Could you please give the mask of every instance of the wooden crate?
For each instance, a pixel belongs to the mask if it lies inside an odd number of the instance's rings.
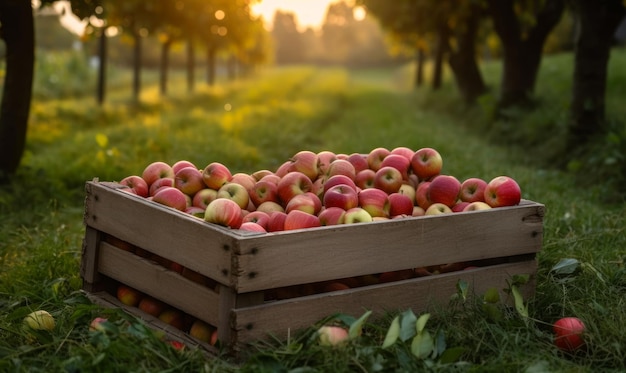
[[[437,303],[447,302],[461,279],[469,282],[471,291],[479,294],[491,287],[505,288],[513,274],[536,274],[536,254],[542,248],[544,205],[524,199],[519,205],[482,211],[400,219],[361,224],[322,227],[313,229],[263,234],[233,230],[205,222],[200,219],[119,190],[116,183],[92,181],[86,183],[85,216],[86,230],[81,268],[84,289],[91,297],[113,306],[126,307],[115,300],[111,290],[113,285],[122,283],[135,288],[218,328],[220,341],[234,350],[242,348],[245,344],[271,335],[283,337],[337,312],[359,315],[368,309],[379,315],[384,312],[411,308],[417,312]],[[276,300],[269,295],[277,291],[335,280],[456,262],[479,262],[481,266],[477,268],[429,276]],[[201,284],[143,257],[116,247],[109,238],[114,238],[176,263],[203,276],[207,281]],[[526,296],[534,293],[534,280],[530,282],[523,290]]]

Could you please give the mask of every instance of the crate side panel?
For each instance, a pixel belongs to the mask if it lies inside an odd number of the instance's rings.
[[[189,280],[176,273],[126,251],[117,248],[105,242],[101,242],[99,253],[99,272],[107,276],[139,290],[204,321],[214,325],[219,325],[219,315],[218,310],[220,299],[218,293],[206,287]]]
[[[445,305],[456,291],[457,282],[462,279],[469,282],[471,293],[482,294],[490,287],[507,288],[506,280],[517,274],[531,274],[531,281],[521,288],[525,298],[534,294],[534,276],[536,272],[537,264],[535,260],[521,262],[503,264],[429,277],[425,277],[363,288],[351,289],[265,304],[266,305],[237,309],[233,310],[233,323],[235,338],[240,343],[251,342],[271,335],[283,338],[299,329],[306,328],[334,313],[344,313],[358,317],[367,310],[372,310],[376,316],[386,312],[400,311],[411,308],[414,312],[421,312],[436,304]]]
[[[534,203],[512,207],[473,212],[392,220],[365,224],[343,225],[317,229],[258,236],[241,239],[233,267],[233,274],[237,279],[236,288],[238,292],[244,292],[368,274],[434,265],[534,253],[541,251],[543,236],[543,205]]]
[[[230,252],[234,244],[233,239],[224,229],[204,222],[194,217],[116,189],[117,184],[88,182],[86,186],[85,214],[84,218],[86,225],[114,236],[153,253],[169,259],[226,285],[230,284],[231,257]]]

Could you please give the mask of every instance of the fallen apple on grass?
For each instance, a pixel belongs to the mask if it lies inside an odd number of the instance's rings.
[[[583,335],[586,330],[586,327],[582,320],[576,317],[565,317],[556,321],[553,326],[553,331],[555,335],[554,344],[561,350],[567,352],[574,352],[584,346],[585,342],[583,338]]]

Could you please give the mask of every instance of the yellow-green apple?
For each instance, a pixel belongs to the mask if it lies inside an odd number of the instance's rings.
[[[368,163],[369,168],[376,171],[381,167],[382,160],[391,153],[387,148],[381,147],[373,149],[368,153],[366,158]]]
[[[263,178],[268,175],[274,175],[274,172],[270,170],[264,169],[260,170],[258,170],[252,173],[251,176],[257,181],[261,180]]]
[[[269,214],[273,212],[284,212],[284,208],[278,202],[272,201],[264,201],[266,202],[262,202],[259,206],[258,205],[256,211],[265,212]]]
[[[349,334],[347,330],[341,327],[337,326],[322,326],[317,331],[319,338],[319,344],[323,346],[337,346],[343,344],[348,340]]]
[[[205,213],[204,220],[208,222],[225,226],[236,229],[241,225],[243,217],[241,207],[233,200],[225,198],[218,198],[211,202],[206,208]]]
[[[389,216],[392,217],[405,215],[407,216],[411,216],[413,212],[414,203],[407,195],[396,192],[389,194],[388,198],[389,202]]]
[[[400,188],[399,187],[398,193],[403,194],[409,197],[409,198],[415,205],[416,188],[411,185],[412,184],[407,183],[403,183]]]
[[[181,311],[171,308],[167,308],[158,315],[158,318],[162,321],[178,329],[183,330],[185,324],[184,315]]]
[[[346,211],[344,218],[344,224],[350,224],[361,223],[372,222],[373,220],[372,216],[364,209],[360,207],[355,207]]]
[[[212,341],[213,332],[215,329],[208,324],[200,320],[195,320],[192,324],[189,331],[189,335],[203,342],[208,343],[213,345],[216,343]]]
[[[413,208],[413,212],[412,212],[411,216],[421,216],[425,215],[425,211],[422,207],[418,206],[414,206]]]
[[[217,198],[223,198],[230,199],[236,202],[238,206],[242,209],[246,209],[248,206],[250,200],[248,192],[244,186],[240,184],[228,182],[221,187],[220,187],[217,194]]]
[[[303,150],[296,153],[291,159],[291,164],[289,170],[291,172],[295,171],[300,172],[308,176],[311,181],[315,180],[318,176],[319,172],[318,162],[318,158],[317,154],[311,151]]]
[[[452,212],[463,212],[463,211],[467,205],[468,206],[470,203],[471,202],[462,201],[458,201],[455,205],[451,207]]]
[[[355,170],[356,173],[369,168],[369,165],[367,159],[367,155],[362,154],[358,153],[352,153],[348,156],[347,160],[354,166]]]
[[[508,176],[498,176],[489,181],[484,194],[485,202],[492,207],[500,207],[517,205],[521,200],[521,189],[518,183],[512,178]]]
[[[356,191],[352,186],[344,184],[338,184],[331,187],[324,194],[323,199],[323,203],[326,208],[333,207],[338,207],[343,209],[348,210],[359,205],[359,199],[358,195]]]
[[[248,191],[254,186],[257,181],[256,180],[252,175],[240,172],[233,174],[230,180],[231,183],[235,183],[240,184],[245,187]]]
[[[274,173],[276,175],[280,177],[281,178],[291,171],[291,166],[292,162],[293,161],[289,160],[287,161],[286,161],[279,166]]]
[[[477,211],[482,210],[491,209],[492,207],[486,203],[481,201],[476,201],[468,204],[463,210],[464,212],[473,211]]]
[[[307,213],[303,211],[297,210],[291,210],[287,215],[284,222],[284,231],[310,228],[318,227],[321,225],[318,216]]]
[[[452,212],[451,208],[446,205],[442,203],[433,203],[426,209],[425,214],[426,215],[435,215],[452,213]]]
[[[161,178],[154,181],[149,187],[149,196],[154,196],[157,192],[160,189],[166,187],[174,187],[175,183],[175,178],[166,177],[165,178]]]
[[[217,199],[217,190],[209,188],[204,188],[197,192],[192,198],[192,206],[199,207],[205,209],[211,201]]]
[[[196,206],[189,206],[183,211],[186,213],[193,216],[203,219],[206,208],[204,208]]]
[[[487,182],[480,178],[473,177],[465,180],[461,183],[461,189],[459,197],[462,201],[467,202],[484,201],[484,192],[487,186]]]
[[[359,171],[355,177],[355,185],[361,189],[374,188],[374,181],[376,172],[373,170],[368,168],[363,170]]]
[[[248,231],[252,232],[267,233],[267,230],[256,222],[248,221],[244,222],[243,222],[239,228],[239,230]]]
[[[449,175],[442,175],[440,174],[432,179],[428,187],[427,196],[431,203],[442,203],[451,208],[453,206],[457,203],[461,187],[461,184],[456,177]]]
[[[278,185],[271,181],[263,179],[257,181],[252,189],[249,190],[249,196],[251,200],[257,208],[264,202],[268,201],[279,202],[278,191]]]
[[[432,148],[421,148],[415,152],[411,160],[411,167],[414,173],[418,176],[420,180],[427,180],[437,175],[439,175],[442,169],[443,163],[442,157],[438,151]]]
[[[328,168],[326,175],[329,178],[335,175],[344,175],[348,177],[353,180],[356,175],[356,171],[353,165],[348,160],[342,159],[337,159],[331,163]]]
[[[401,146],[398,147],[394,148],[391,150],[391,154],[398,154],[403,156],[409,160],[410,162],[415,152],[413,149],[407,147]]]
[[[389,166],[394,168],[398,170],[401,174],[404,181],[408,182],[408,178],[409,170],[411,167],[410,161],[405,156],[398,154],[390,154],[382,160],[380,166],[381,168]]]
[[[153,183],[158,179],[163,178],[174,178],[175,174],[171,166],[165,162],[159,161],[151,163],[144,169],[142,173],[142,177],[146,182],[149,186]]]
[[[403,183],[403,178],[401,172],[395,168],[390,166],[386,166],[379,168],[375,175],[374,184],[375,188],[380,189],[389,194],[393,193],[398,191]]]
[[[307,192],[309,192],[312,188],[312,182],[310,178],[301,172],[294,171],[288,173],[284,176],[280,180],[277,185],[279,198],[283,205],[285,206],[293,196]]]
[[[586,327],[583,321],[576,317],[565,317],[556,321],[553,326],[553,331],[555,335],[554,343],[560,350],[568,352],[574,352],[585,345],[585,340],[583,339],[583,335],[586,331]]]
[[[310,214],[317,214],[321,208],[321,202],[319,198],[314,193],[310,192],[306,192],[295,196],[289,201],[285,207],[285,211],[288,215],[288,213],[293,210],[298,210],[306,212]]]
[[[187,167],[180,169],[175,175],[175,179],[174,186],[181,191],[187,195],[192,196],[196,193],[202,189],[206,188],[203,178],[202,174],[197,168],[193,167]]]
[[[416,191],[415,201],[417,205],[425,210],[429,207],[431,203],[428,198],[427,192],[430,181],[424,181],[420,183],[419,183],[417,188]]]
[[[23,319],[23,324],[33,330],[41,330],[50,331],[55,328],[55,321],[53,316],[48,312],[44,310],[38,310],[30,313]]]
[[[319,173],[322,174],[326,174],[328,167],[332,161],[337,160],[336,155],[333,151],[324,150],[324,151],[317,152]]]
[[[372,217],[388,217],[390,207],[389,203],[388,194],[380,189],[374,188],[362,189],[358,194],[359,206],[367,212]]]
[[[348,176],[344,175],[334,175],[330,177],[324,182],[323,188],[323,192],[326,193],[331,187],[342,184],[345,185],[349,186],[356,191],[357,189],[356,185],[352,178]]]
[[[122,179],[118,184],[126,186],[131,189],[133,193],[144,198],[149,196],[149,187],[146,181],[141,177],[137,175],[131,175]]]
[[[344,223],[345,210],[339,207],[324,207],[318,215],[320,222],[321,226],[338,225]]]
[[[180,169],[187,167],[192,167],[198,170],[197,166],[193,163],[187,160],[179,160],[172,165],[172,169],[174,172],[175,175]]]
[[[232,174],[230,170],[224,165],[218,162],[212,162],[204,168],[202,176],[205,183],[207,187],[217,190],[226,183],[230,181]]]
[[[188,206],[188,201],[187,197],[183,192],[176,188],[172,187],[162,187],[157,191],[152,200],[160,204],[171,207],[180,211],[184,211]]]
[[[270,213],[270,218],[268,222],[268,226],[267,228],[268,232],[274,232],[283,231],[285,227],[285,222],[287,215],[285,212],[280,211],[277,211]]]
[[[265,229],[267,230],[268,225],[270,216],[268,213],[261,211],[253,211],[243,217],[242,222],[242,224],[246,222],[253,222],[259,225]]]
[[[155,298],[148,296],[144,296],[140,301],[137,307],[144,312],[155,317],[157,317],[162,313],[166,306],[163,302],[160,301]]]

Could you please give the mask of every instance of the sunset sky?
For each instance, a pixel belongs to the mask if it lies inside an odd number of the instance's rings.
[[[252,9],[254,13],[262,15],[266,22],[271,22],[274,14],[277,9],[288,11],[295,13],[299,25],[305,28],[310,26],[317,29],[322,23],[329,4],[338,0],[263,0],[259,3],[254,5]]]

